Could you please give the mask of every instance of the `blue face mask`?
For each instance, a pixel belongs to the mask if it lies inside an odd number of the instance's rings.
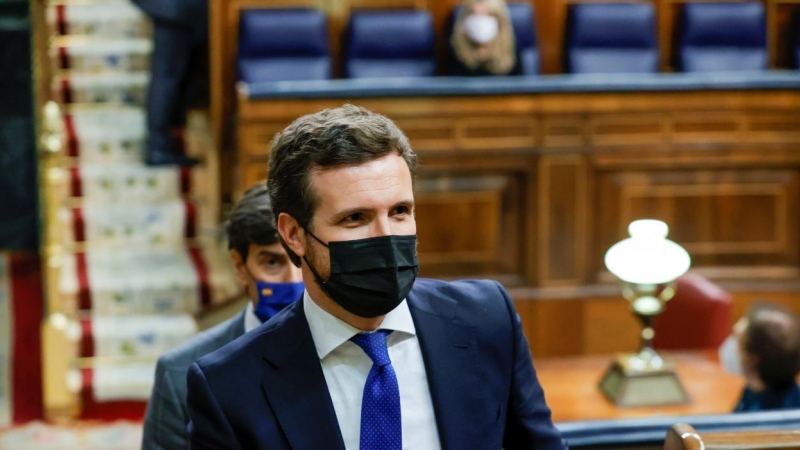
[[[256,279],[256,285],[258,292],[258,302],[255,313],[262,323],[265,322],[286,307],[298,300],[303,295],[304,289],[304,282],[284,283],[273,283],[258,281]]]

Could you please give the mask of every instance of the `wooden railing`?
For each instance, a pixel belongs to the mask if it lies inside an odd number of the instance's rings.
[[[745,431],[738,431],[707,433],[700,434],[689,424],[676,424],[670,430],[667,435],[663,450],[745,450],[800,449],[800,430],[792,429]]]

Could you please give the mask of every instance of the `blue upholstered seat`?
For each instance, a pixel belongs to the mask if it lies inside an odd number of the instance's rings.
[[[327,79],[331,77],[331,61],[328,43],[328,32],[326,18],[321,12],[311,9],[243,9],[240,16],[238,62],[240,80],[249,83],[264,81],[309,80]]]
[[[508,3],[509,13],[514,31],[517,54],[523,75],[535,75],[540,73],[540,59],[536,36],[535,18],[533,9],[529,3]]]
[[[434,48],[434,32],[432,15],[427,11],[407,10],[395,11],[365,11],[352,13],[348,30],[345,68],[347,77],[352,78],[419,77],[434,76],[436,71]]]
[[[569,16],[567,42],[567,61],[568,71],[572,73],[649,73],[658,71],[659,54],[656,35],[654,7],[648,3],[598,3],[594,4],[572,4]]]
[[[688,3],[684,5],[682,19],[683,30],[680,41],[679,56],[679,64],[682,71],[689,72],[733,71],[746,71],[763,70],[767,69],[767,58],[765,12],[761,2],[747,2],[745,3]]]

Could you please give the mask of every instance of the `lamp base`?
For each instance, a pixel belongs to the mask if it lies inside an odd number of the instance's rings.
[[[671,361],[659,359],[660,363],[658,367],[647,364],[643,368],[638,354],[624,354],[618,356],[612,363],[601,380],[599,386],[603,394],[612,402],[619,406],[633,407],[638,406],[650,406],[688,403],[690,399],[674,370],[674,365]]]

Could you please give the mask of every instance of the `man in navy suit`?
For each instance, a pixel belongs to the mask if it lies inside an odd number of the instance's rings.
[[[551,419],[513,303],[501,285],[491,281],[445,282],[415,278],[418,270],[412,181],[418,162],[405,136],[389,119],[359,107],[349,105],[302,117],[274,137],[268,183],[281,241],[293,263],[302,269],[306,290],[304,297],[256,330],[191,365],[187,379],[192,448],[205,449],[430,449],[561,449],[565,446]]]
[[[291,263],[285,250],[279,242],[266,183],[261,182],[247,190],[241,200],[234,205],[226,225],[230,259],[240,284],[250,299],[242,312],[210,329],[203,331],[158,358],[155,373],[155,381],[144,420],[141,450],[175,450],[184,449],[189,445],[187,426],[189,419],[186,402],[186,375],[188,368],[195,360],[220,348],[246,333],[256,328],[289,304],[298,300],[304,291],[300,270]]]

